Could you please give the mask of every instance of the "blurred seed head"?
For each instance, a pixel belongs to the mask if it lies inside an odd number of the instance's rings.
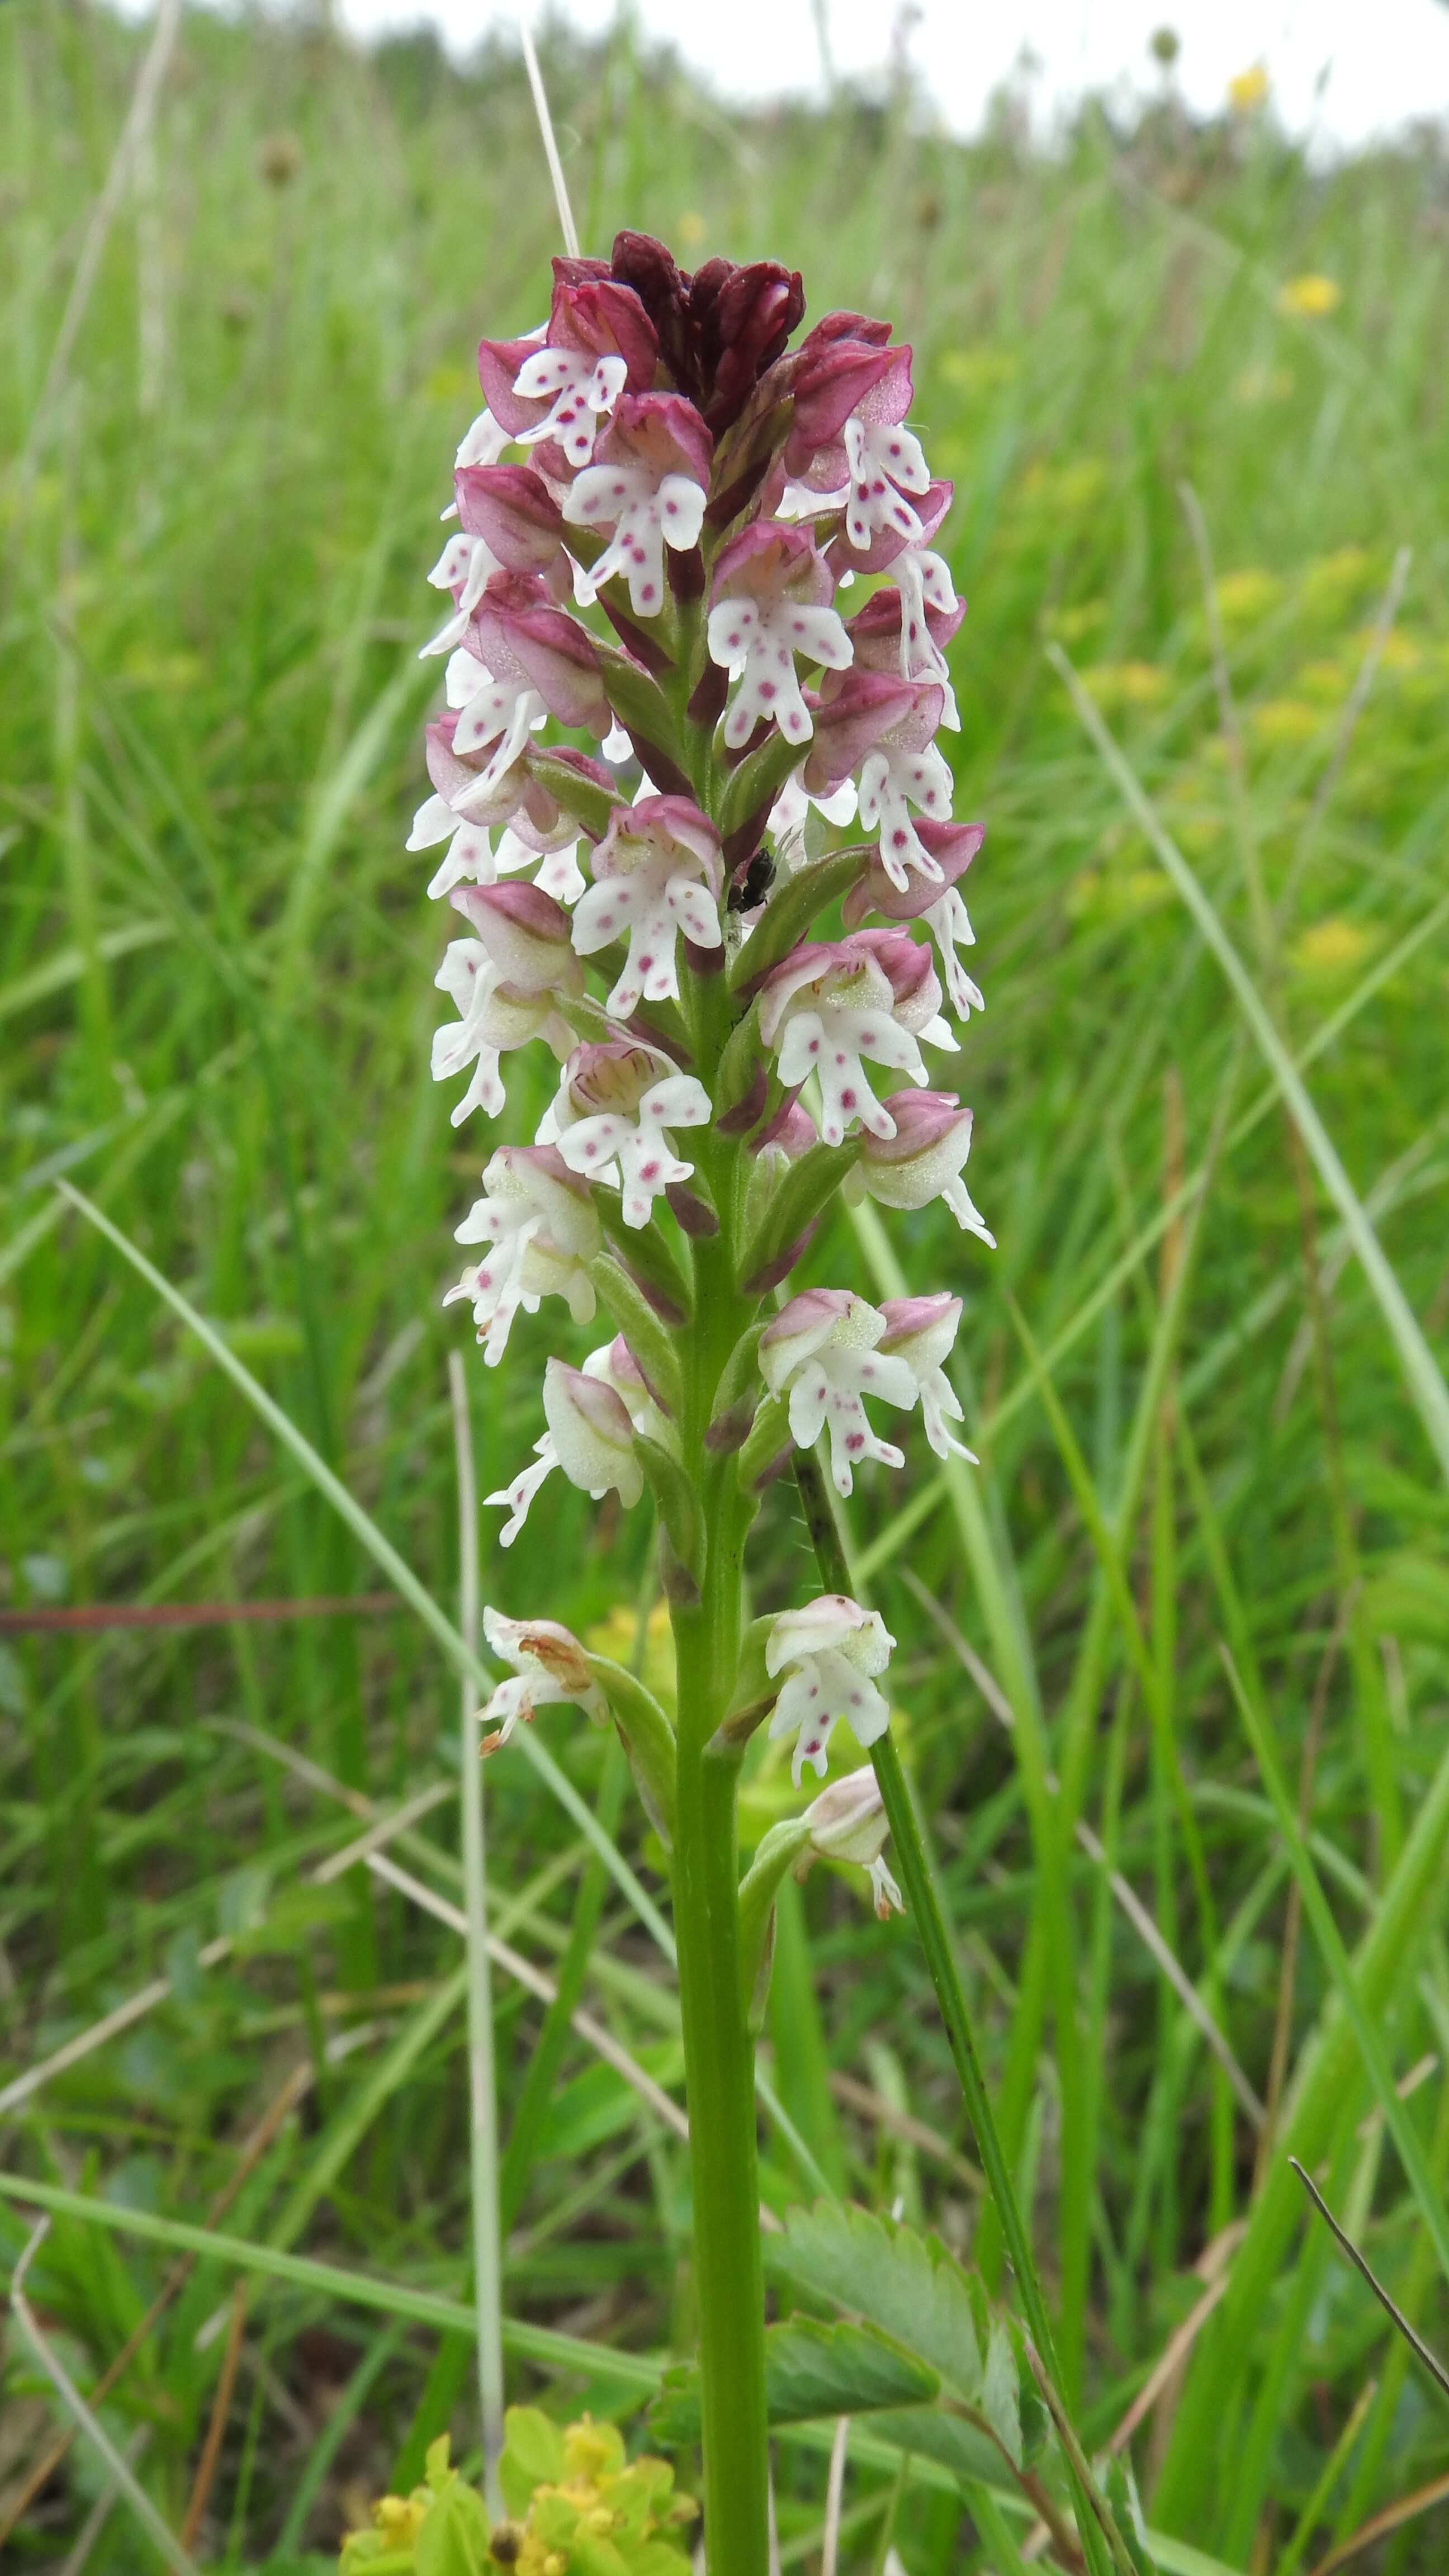
[[[259,173],[265,184],[279,191],[288,188],[300,173],[302,159],[301,146],[294,135],[279,133],[265,139],[259,152]]]

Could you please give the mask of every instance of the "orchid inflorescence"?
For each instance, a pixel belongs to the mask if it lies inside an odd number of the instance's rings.
[[[644,1344],[687,1325],[687,1239],[718,1230],[722,1210],[687,1150],[690,1130],[727,1138],[741,1289],[757,1301],[791,1274],[835,1190],[909,1211],[942,1197],[962,1227],[992,1242],[963,1182],[972,1113],[934,1083],[923,1050],[957,1051],[944,1005],[964,1019],[983,1002],[959,955],[974,939],[959,887],[983,832],[950,820],[951,776],[936,735],[958,721],[943,652],[964,612],[934,538],[951,499],[907,425],[912,354],[865,316],[832,313],[789,350],[804,308],[800,280],[770,261],[681,274],[660,243],[623,233],[611,260],[558,259],[549,322],[517,341],[480,344],[483,409],[457,451],[452,533],[431,576],[453,607],[425,652],[446,654],[447,712],[427,728],[432,794],[417,814],[409,848],[448,846],[428,890],[463,916],[437,979],[459,1015],[433,1042],[436,1078],[471,1072],[452,1119],[504,1108],[503,1057],[539,1037],[560,1062],[559,1088],[531,1144],[498,1146],[458,1239],[481,1250],[449,1295],[470,1302],[488,1364],[501,1360],[515,1316],[556,1295],[586,1324],[601,1301],[621,1330],[578,1367],[550,1359],[536,1459],[496,1495],[509,1545],[552,1469],[590,1493],[639,1500],[656,1454],[679,1461],[675,1413]],[[968,1455],[948,1426],[962,1411],[944,1371],[962,1305],[950,1294],[869,1304],[848,1289],[804,1288],[756,1336],[758,1410],[735,1388],[725,1430],[758,1476],[828,1431],[832,1478],[844,1496],[862,1462],[904,1463],[866,1408],[921,1409],[932,1449]],[[796,1732],[796,1763],[824,1760],[820,1674],[865,1743],[885,1709],[872,1689],[865,1719],[842,1690],[836,1643],[815,1659],[817,1699]],[[709,1048],[698,1004],[728,993],[726,1043]],[[819,853],[814,813],[872,836]],[[603,745],[603,757],[546,736],[550,723]],[[870,591],[849,619],[836,603],[860,579]],[[806,936],[837,905],[839,935]]]
[[[973,1116],[932,1067],[983,1000],[964,960],[975,939],[960,889],[983,829],[951,819],[952,777],[938,738],[959,724],[944,652],[964,612],[936,538],[951,499],[908,426],[912,356],[882,321],[834,312],[790,346],[804,313],[800,278],[769,260],[681,273],[661,243],[624,232],[610,259],[559,258],[548,322],[518,340],[481,342],[482,410],[457,450],[451,532],[431,576],[451,610],[424,652],[444,656],[446,708],[426,733],[431,786],[408,845],[437,854],[429,893],[462,917],[436,980],[457,1014],[434,1038],[434,1076],[464,1083],[452,1121],[505,1108],[505,1058],[536,1039],[557,1059],[558,1085],[531,1142],[498,1144],[458,1234],[471,1259],[449,1296],[469,1304],[487,1365],[501,1362],[517,1316],[554,1297],[605,1335],[583,1361],[548,1357],[534,1455],[490,1498],[510,1547],[548,1475],[627,1507],[652,1494],[680,1677],[678,1715],[554,1621],[485,1615],[486,1642],[508,1671],[482,1715],[490,1752],[544,1704],[566,1700],[619,1727],[651,1819],[673,1856],[700,2286],[708,2536],[728,2528],[731,2576],[762,2561],[763,2501],[715,2335],[757,2259],[749,2031],[759,2022],[782,1876],[824,1858],[865,1868],[880,1913],[901,1902],[882,1855],[886,1815],[872,1764],[829,1782],[803,1814],[770,1829],[736,1890],[734,1786],[744,1745],[762,1723],[822,1778],[837,1718],[883,1761],[891,1638],[879,1616],[847,1596],[812,1455],[822,1436],[840,1496],[865,1464],[904,1465],[882,1424],[916,1411],[937,1457],[966,1456],[948,1366],[963,1306],[955,1292],[867,1300],[848,1287],[791,1282],[836,1197],[912,1214],[941,1199],[964,1232],[993,1241],[965,1186]],[[743,1624],[742,1551],[763,1491],[794,1460],[828,1588],[803,1606]]]

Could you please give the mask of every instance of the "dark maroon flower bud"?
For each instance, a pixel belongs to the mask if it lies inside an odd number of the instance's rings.
[[[608,262],[599,258],[558,256],[551,261],[555,284],[579,285],[596,280],[607,279],[610,274]]]
[[[783,351],[805,308],[801,277],[768,260],[737,267],[722,259],[709,262],[692,280],[689,304],[698,329],[704,417],[717,435],[738,417],[757,381]]]
[[[689,310],[688,285],[665,246],[648,235],[623,230],[613,244],[611,278],[634,293],[653,327],[661,358],[678,391],[697,402],[700,390],[697,336]]]

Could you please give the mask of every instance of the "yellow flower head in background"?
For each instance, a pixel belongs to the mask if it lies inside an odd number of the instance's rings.
[[[1266,69],[1260,61],[1233,78],[1228,82],[1227,95],[1230,107],[1236,115],[1246,116],[1263,107],[1269,93],[1269,82]]]
[[[1224,625],[1235,628],[1249,626],[1270,614],[1282,598],[1283,584],[1280,577],[1265,567],[1247,566],[1219,575],[1214,585],[1216,603]]]
[[[1323,720],[1321,708],[1307,701],[1285,697],[1266,701],[1252,710],[1248,718],[1248,728],[1254,741],[1265,749],[1299,749],[1314,741],[1321,730]]]
[[[1376,942],[1371,929],[1342,915],[1329,915],[1305,930],[1289,950],[1290,963],[1301,974],[1326,978],[1349,973],[1363,961]]]
[[[1323,319],[1334,313],[1342,300],[1342,291],[1337,281],[1323,274],[1310,272],[1285,282],[1277,296],[1277,308],[1281,314],[1306,319]]]
[[[1102,663],[1091,666],[1082,673],[1084,685],[1100,709],[1106,714],[1157,705],[1167,696],[1169,687],[1168,674],[1157,666],[1138,659],[1114,664]]]

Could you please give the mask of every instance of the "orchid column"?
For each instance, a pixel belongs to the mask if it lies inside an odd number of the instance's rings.
[[[498,1495],[509,1547],[550,1473],[630,1506],[652,1492],[678,1660],[677,1725],[638,1682],[546,1618],[486,1617],[490,1645],[511,1670],[490,1703],[490,1750],[545,1702],[569,1700],[621,1731],[645,1805],[671,1853],[689,2108],[702,2377],[706,2547],[712,2576],[765,2576],[768,2490],[753,2071],[778,1885],[820,1853],[861,1864],[882,1912],[895,1902],[879,1791],[867,1763],[767,1837],[741,1882],[734,1821],[740,1759],[758,1724],[791,1741],[793,1777],[823,1771],[837,1718],[867,1747],[887,1729],[890,1639],[879,1618],[835,1590],[741,1626],[745,1543],[769,1481],[822,1437],[842,1496],[861,1467],[905,1464],[873,1406],[921,1424],[938,1456],[955,1448],[960,1409],[945,1371],[961,1307],[949,1292],[871,1306],[846,1285],[790,1284],[837,1192],[912,1211],[943,1198],[962,1228],[991,1243],[963,1182],[972,1114],[935,1083],[928,1055],[957,1050],[949,1019],[982,1006],[959,952],[973,937],[958,885],[983,836],[950,820],[951,776],[935,737],[957,721],[943,652],[963,613],[933,538],[950,500],[908,428],[911,359],[882,322],[831,314],[790,350],[805,305],[799,278],[768,262],[680,273],[661,244],[624,233],[610,261],[558,260],[549,322],[523,340],[480,346],[484,409],[458,450],[452,534],[432,575],[454,610],[428,650],[446,654],[447,711],[427,733],[433,788],[408,846],[442,849],[429,891],[464,917],[437,977],[458,1015],[434,1040],[434,1073],[467,1079],[452,1118],[502,1113],[507,1053],[541,1039],[560,1064],[558,1090],[532,1143],[497,1145],[458,1240],[480,1251],[450,1295],[470,1303],[487,1364],[501,1362],[516,1319],[557,1298],[580,1329],[602,1312],[609,1332],[589,1354],[546,1358],[535,1453]]]

